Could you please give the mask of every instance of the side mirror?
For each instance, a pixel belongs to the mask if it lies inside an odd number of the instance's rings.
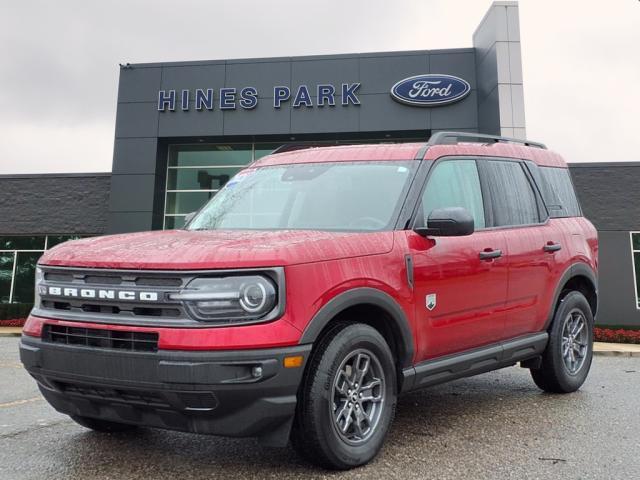
[[[197,212],[198,211],[193,211],[195,212],[191,212],[186,215],[185,216],[185,226],[194,218]]]
[[[474,220],[471,214],[465,208],[457,207],[449,207],[447,208],[435,209],[430,213],[426,222],[427,227],[418,227],[413,230],[421,236],[462,236],[471,235],[474,231]]]

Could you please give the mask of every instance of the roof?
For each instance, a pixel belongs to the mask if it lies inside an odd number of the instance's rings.
[[[515,158],[529,160],[541,166],[562,167],[566,168],[566,163],[560,155],[551,150],[509,143],[497,142],[495,143],[460,143],[453,145],[435,145],[430,147],[426,152],[425,159],[435,159],[443,156],[452,155],[461,155],[484,156]]]
[[[269,155],[255,162],[252,166],[260,166],[292,164],[350,161],[395,160],[416,160],[428,145],[425,141],[415,143],[387,144],[363,144],[355,145],[314,147]],[[485,144],[474,142],[469,143],[459,143],[451,145],[433,145],[428,147],[424,159],[431,160],[450,155],[462,155],[519,158],[532,161],[541,166],[566,167],[565,161],[556,153],[550,150],[502,142]]]
[[[354,145],[314,147],[269,155],[255,162],[252,166],[260,166],[309,163],[351,161],[386,160],[414,160],[421,149],[425,148],[426,142],[418,143],[382,144],[362,144]]]

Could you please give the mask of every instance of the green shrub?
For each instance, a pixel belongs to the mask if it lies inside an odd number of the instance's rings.
[[[29,303],[7,303],[3,304],[0,304],[0,320],[17,319],[26,318],[29,314],[32,308],[33,308],[33,304]]]

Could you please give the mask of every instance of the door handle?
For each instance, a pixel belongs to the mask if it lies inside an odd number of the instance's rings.
[[[553,253],[557,251],[561,250],[562,247],[560,243],[548,242],[542,249],[546,252]]]
[[[499,249],[493,250],[495,249],[485,249],[485,250],[479,253],[479,256],[480,260],[489,260],[501,257],[503,252]]]

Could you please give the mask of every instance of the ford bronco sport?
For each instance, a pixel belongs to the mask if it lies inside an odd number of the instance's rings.
[[[124,234],[71,241],[47,251],[39,261],[36,282],[36,304],[25,325],[20,347],[21,359],[49,403],[88,429],[110,432],[145,426],[227,436],[255,436],[268,445],[285,445],[290,441],[306,458],[325,467],[343,469],[365,464],[378,453],[392,422],[398,394],[516,364],[529,369],[536,385],[546,392],[573,393],[585,381],[592,359],[593,324],[597,305],[597,240],[595,228],[582,215],[565,162],[541,144],[493,136],[440,132],[427,143],[364,145],[292,149],[261,158],[236,176],[180,230]]]

